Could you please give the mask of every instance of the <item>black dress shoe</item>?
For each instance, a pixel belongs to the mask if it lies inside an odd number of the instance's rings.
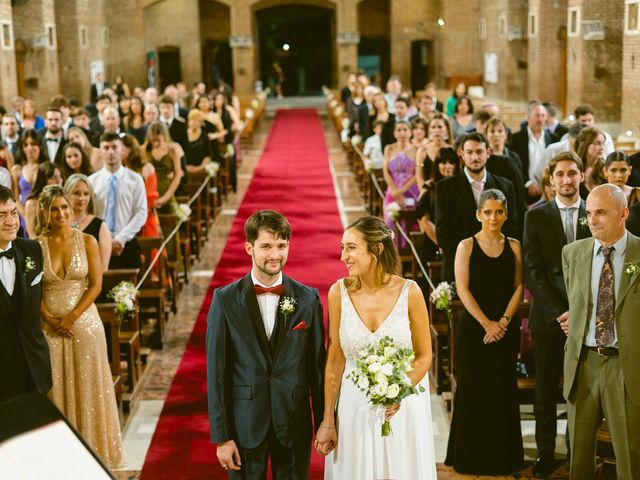
[[[552,473],[556,470],[557,466],[555,461],[553,457],[539,457],[534,464],[532,469],[533,475],[537,478],[547,478]]]

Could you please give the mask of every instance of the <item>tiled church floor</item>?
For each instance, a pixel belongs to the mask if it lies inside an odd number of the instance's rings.
[[[209,236],[208,241],[193,269],[189,284],[184,287],[178,306],[178,314],[171,317],[166,330],[163,350],[150,352],[140,385],[133,400],[133,408],[123,432],[126,463],[126,468],[116,473],[118,479],[137,479],[166,395],[176,371],[204,296],[224,246],[237,209],[247,188],[269,132],[275,110],[292,102],[271,102],[266,115],[254,136],[253,146],[244,152],[238,175],[238,193],[230,195]],[[334,128],[323,113],[323,101],[314,98],[311,106],[318,107],[322,116],[326,139],[342,221],[345,226],[360,217],[367,214],[365,207]],[[439,462],[444,461],[449,424],[449,417],[442,397],[432,394],[432,410],[436,457]],[[525,451],[529,460],[535,458],[535,442],[533,436],[533,416],[530,409],[522,414]],[[531,467],[518,474],[507,477],[482,477],[459,475],[440,463],[438,467],[438,479],[504,478],[531,478]],[[552,478],[559,479],[568,478],[568,470],[565,463]],[[558,452],[563,452],[563,446],[559,445]]]

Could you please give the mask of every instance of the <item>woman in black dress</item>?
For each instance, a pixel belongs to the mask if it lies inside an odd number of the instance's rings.
[[[213,153],[212,145],[203,127],[205,119],[205,114],[199,110],[193,108],[188,115],[188,143],[185,149],[186,168],[189,173],[194,173],[203,172],[207,163],[211,162],[215,157],[217,161],[219,156],[218,152]]]
[[[66,179],[64,186],[65,191],[69,199],[73,217],[71,220],[71,226],[83,232],[96,238],[98,243],[103,271],[108,269],[112,248],[111,235],[105,221],[94,214],[95,202],[93,190],[88,177],[82,174],[73,174]]]
[[[458,322],[455,341],[456,349],[457,388],[445,465],[453,466],[458,473],[481,475],[508,475],[523,467],[523,448],[517,392],[516,363],[520,341],[520,321],[513,317],[522,299],[523,293],[521,245],[518,241],[504,236],[501,229],[507,217],[507,205],[505,196],[501,191],[490,189],[480,195],[477,217],[482,225],[479,233],[459,243],[455,259],[455,275],[458,295],[466,310]]]

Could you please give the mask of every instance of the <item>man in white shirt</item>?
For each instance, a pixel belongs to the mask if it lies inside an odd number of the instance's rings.
[[[112,236],[112,255],[109,268],[140,268],[140,247],[135,237],[147,220],[147,202],[144,181],[140,175],[123,166],[121,160],[121,139],[117,133],[105,132],[100,139],[100,152],[104,167],[89,177],[94,191],[96,202],[96,215],[105,220]]]
[[[574,111],[574,115],[577,122],[585,125],[588,127],[594,127],[595,123],[595,118],[593,109],[590,105],[584,104],[576,107]],[[605,138],[603,156],[605,158],[611,153],[615,150],[614,144],[612,138],[608,133],[603,131]]]

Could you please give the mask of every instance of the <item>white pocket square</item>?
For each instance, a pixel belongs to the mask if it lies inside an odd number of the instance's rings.
[[[43,272],[40,272],[33,280],[31,283],[31,286],[35,286],[36,285],[41,281],[43,276]]]

